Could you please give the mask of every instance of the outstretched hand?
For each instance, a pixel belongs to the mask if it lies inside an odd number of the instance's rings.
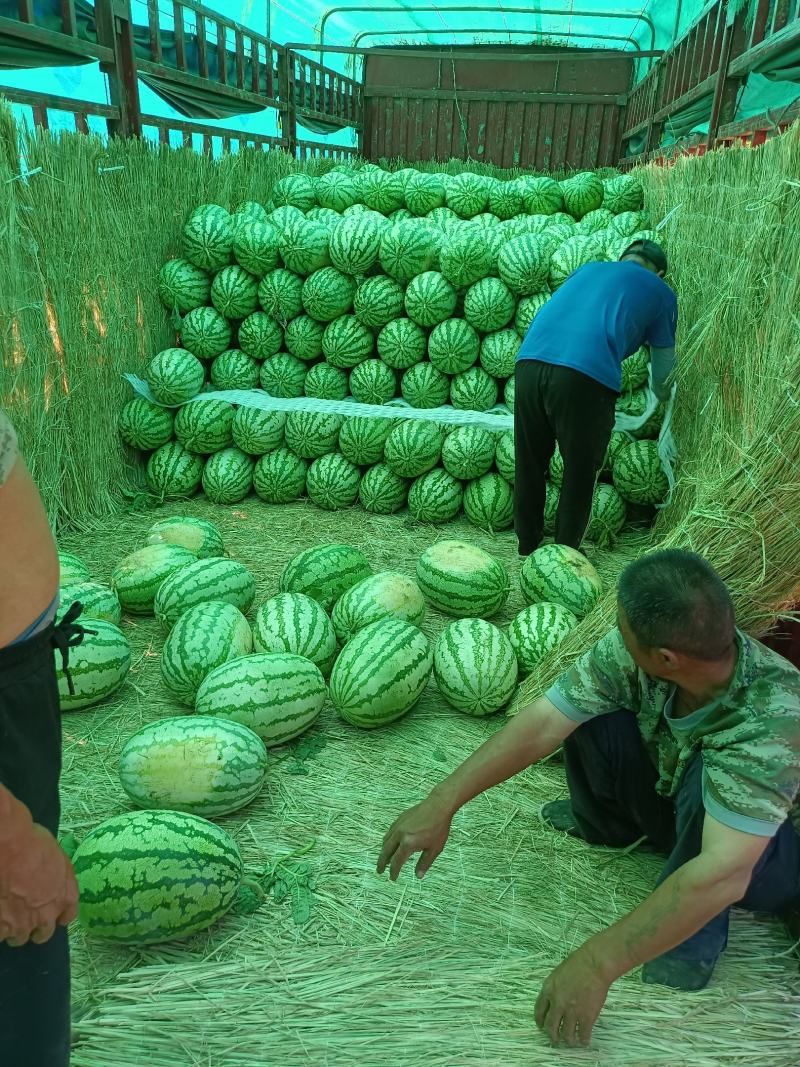
[[[416,866],[416,876],[422,879],[447,843],[452,817],[451,813],[431,797],[403,813],[395,822],[384,837],[382,850],[377,865],[377,873],[381,874],[389,867],[391,881],[396,881],[406,861],[415,853],[422,852]]]
[[[535,1006],[535,1024],[548,1035],[553,1045],[565,1044],[572,1047],[589,1045],[593,1027],[606,1001],[610,982],[588,949],[584,946],[571,954],[549,975],[543,985]]]
[[[24,840],[17,842],[14,850],[0,857],[0,941],[6,941],[11,947],[18,947],[30,941],[37,943],[46,942],[53,934],[57,925],[67,925],[78,916],[78,887],[70,861],[54,837],[44,827],[34,824]]]

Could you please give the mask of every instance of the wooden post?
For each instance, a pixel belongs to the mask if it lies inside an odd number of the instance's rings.
[[[112,64],[100,66],[108,78],[111,103],[120,109],[120,120],[109,121],[109,132],[116,136],[141,136],[142,131],[141,110],[139,97],[130,0],[96,0],[95,7],[96,20],[99,43],[113,50],[114,60]]]
[[[295,158],[297,154],[297,126],[295,100],[294,62],[294,54],[285,48],[281,48],[278,55],[279,93],[279,100],[285,105],[285,109],[279,112],[282,125],[282,132],[286,143],[285,147],[287,152]]]
[[[659,61],[656,67],[654,78],[655,82],[651,100],[651,105],[645,143],[644,152],[648,154],[656,149],[660,143],[664,125],[663,121],[655,121],[654,116],[662,107],[662,91],[664,86],[666,63]]]
[[[745,79],[741,77],[729,77],[730,61],[741,53],[746,45],[746,33],[745,29],[746,11],[741,9],[732,22],[727,23],[723,37],[719,68],[715,85],[707,138],[708,148],[713,147],[720,126],[734,121],[737,100],[740,88]]]

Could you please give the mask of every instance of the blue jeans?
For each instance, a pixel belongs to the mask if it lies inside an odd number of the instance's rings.
[[[656,849],[668,856],[657,885],[701,852],[704,811],[702,796],[702,756],[698,752],[689,762],[674,798],[664,798],[654,790],[659,776],[643,744],[634,713],[620,711],[585,722],[565,741],[565,764],[573,811],[579,828],[587,842],[625,848],[645,834]],[[738,905],[755,911],[778,913],[800,902],[800,835],[787,819],[771,840],[755,867],[748,889]],[[713,963],[727,945],[730,908],[723,911],[688,939],[664,955],[679,961]]]

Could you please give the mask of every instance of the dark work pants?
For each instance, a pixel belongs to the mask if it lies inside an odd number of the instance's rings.
[[[30,810],[34,821],[57,835],[60,814],[58,785],[61,767],[61,719],[52,640],[52,626],[26,642],[0,650],[0,782]],[[0,1064],[4,1067],[66,1067],[69,1061],[70,1019],[68,938],[66,928],[59,926],[51,939],[42,945],[29,943],[15,949],[0,941]]]
[[[701,785],[702,759],[700,752],[690,760],[674,799],[666,799],[654,791],[658,776],[643,744],[635,716],[624,710],[585,722],[564,742],[565,764],[573,811],[583,836],[592,843],[624,848],[646,834],[654,846],[668,856],[657,885],[701,852],[704,814]],[[749,888],[739,904],[752,910],[777,913],[800,901],[800,835],[787,820],[770,842],[754,870]],[[684,961],[714,962],[726,946],[730,911],[726,909],[666,956]]]
[[[616,393],[586,375],[570,368],[527,360],[518,360],[515,369],[515,526],[520,554],[526,555],[535,550],[542,539],[547,469],[557,442],[564,462],[564,474],[556,520],[555,542],[578,549],[588,524],[597,475],[603,463],[615,420]]]

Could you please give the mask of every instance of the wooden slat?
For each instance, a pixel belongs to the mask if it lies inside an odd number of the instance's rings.
[[[74,114],[75,127],[76,131],[85,134],[89,134],[89,129],[87,117],[86,113],[76,112]]]
[[[147,0],[148,24],[150,47],[150,54],[151,58],[154,63],[161,63],[163,58],[160,25],[160,16],[158,0]]]
[[[72,38],[59,31],[47,30],[34,23],[29,24],[17,18],[0,17],[0,31],[5,37],[15,39],[27,45],[36,44],[48,49],[55,49],[82,57],[90,56],[103,63],[114,63],[114,53],[112,48],[79,38]]]
[[[203,135],[203,153],[213,158],[213,146],[212,135],[208,133]]]
[[[653,116],[655,121],[663,121],[673,114],[679,111],[705,96],[713,92],[716,84],[717,78],[716,74],[712,74],[710,77],[684,94],[671,101],[662,108]]]
[[[183,72],[157,65],[145,60],[140,60],[137,65],[139,72],[158,76],[175,84],[195,88],[204,86],[204,80],[189,72]],[[232,85],[222,85],[214,80],[213,84],[216,92],[229,98],[262,107],[266,105],[278,106],[278,101],[273,101],[262,93],[257,93],[241,90]]]
[[[46,106],[42,104],[33,105],[33,115],[35,124],[45,129],[49,129],[49,124],[48,111]]]
[[[80,101],[70,98],[12,88],[2,87],[0,93],[8,99],[17,103],[33,107],[42,106],[69,113],[91,115],[117,121],[120,116],[119,108],[112,105],[98,104]]]
[[[552,147],[553,143],[556,105],[547,102],[540,109],[540,128],[541,132],[540,145],[537,151],[538,156],[537,169],[545,171],[551,169]]]
[[[260,69],[259,48],[258,43],[254,38],[250,38],[250,61],[251,69],[250,92],[257,94],[260,88]]]
[[[627,97],[623,94],[579,94],[530,91],[517,93],[513,92],[480,90],[457,90],[458,101],[519,102],[545,101],[555,103],[612,103],[620,105],[626,103]],[[363,92],[367,99],[381,96],[396,98],[400,92],[412,93],[412,90],[400,90],[396,87],[388,86],[370,86]],[[443,92],[438,89],[415,89],[413,95],[415,99],[440,98]]]
[[[772,57],[800,44],[800,20],[795,20],[777,34],[768,36],[762,41],[741,55],[732,59],[730,66],[730,73],[738,75],[746,74]]]
[[[519,107],[519,119],[521,126],[519,133],[520,140],[516,163],[511,165],[535,168],[541,133],[540,128],[540,116],[541,106],[537,101],[520,105],[514,104],[495,105],[507,108]]]
[[[163,145],[170,145],[170,140],[169,131],[167,127],[162,127],[158,129],[159,143]]]
[[[186,56],[184,26],[183,15],[183,6],[175,0],[173,4],[174,28],[174,34],[176,53],[176,63],[179,70],[185,72],[187,68],[186,63]]]
[[[244,37],[242,31],[238,28],[235,33],[236,74],[236,84],[238,88],[245,89],[245,68]]]
[[[19,20],[30,25],[35,24],[35,17],[33,0],[18,0]]]
[[[196,17],[196,26],[195,30],[196,36],[198,55],[198,73],[201,78],[208,79],[209,75],[207,44],[206,21],[204,15],[198,14]]]
[[[183,147],[193,149],[193,139],[192,132],[185,129],[183,132]]]
[[[76,36],[77,30],[77,25],[75,9],[75,0],[61,0],[62,29],[65,34],[72,37]]]
[[[226,28],[224,23],[218,21],[217,26],[218,41],[217,39],[218,77],[221,84],[228,85],[227,68],[227,51]]]
[[[448,160],[453,154],[453,144],[455,113],[455,107],[452,97],[445,97],[440,100],[439,107],[439,123],[437,131],[436,158],[442,161]]]
[[[771,23],[771,34],[777,33],[787,25],[789,13],[789,0],[777,0],[773,12]]]
[[[504,135],[502,166],[510,168],[521,165],[521,156],[524,128],[523,124],[525,107],[523,100],[505,103],[507,117]],[[536,145],[534,145],[533,153],[530,160],[530,167],[536,167]]]
[[[770,0],[757,0],[756,8],[752,18],[752,24],[750,30],[748,47],[752,47],[756,44],[761,42],[764,38],[771,5]]]

